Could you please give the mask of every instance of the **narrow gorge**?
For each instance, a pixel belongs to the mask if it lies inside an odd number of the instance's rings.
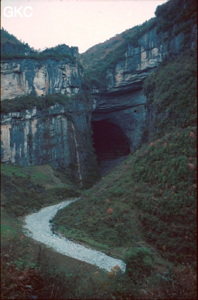
[[[197,261],[197,229],[196,225],[197,159],[196,147],[197,139],[197,0],[168,0],[162,5],[157,6],[154,18],[114,36],[108,40],[92,47],[80,54],[77,47],[70,47],[64,44],[41,51],[35,50],[2,28],[1,33],[1,132],[2,254],[2,299],[111,299],[115,300],[130,299],[197,299],[196,271]],[[64,29],[65,39],[68,32]]]
[[[152,127],[149,121],[152,115],[143,87],[145,79],[158,68],[163,61],[176,56],[185,49],[195,49],[196,25],[193,19],[187,20],[188,31],[184,32],[182,28],[187,22],[183,19],[179,20],[177,25],[172,28],[163,28],[163,15],[158,8],[156,17],[117,36],[99,45],[92,47],[83,54],[78,54],[78,47],[69,47],[63,44],[39,53],[18,41],[16,38],[9,40],[9,34],[3,31],[2,36],[1,84],[2,108],[1,130],[2,134],[1,150],[3,163],[14,163],[22,166],[42,164],[49,164],[56,168],[66,170],[79,182],[94,181],[99,174],[97,165],[106,159],[118,159],[136,151],[147,139]],[[172,1],[166,5],[171,9]],[[181,1],[185,11],[185,1]],[[22,105],[17,105],[21,98]]]

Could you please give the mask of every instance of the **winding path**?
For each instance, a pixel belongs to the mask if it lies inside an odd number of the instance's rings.
[[[24,228],[28,229],[25,234],[29,236],[35,240],[49,246],[58,252],[65,255],[85,262],[96,266],[109,272],[113,268],[117,266],[125,273],[126,265],[122,260],[116,259],[105,254],[99,251],[94,250],[73,242],[63,237],[58,236],[52,232],[50,222],[59,210],[78,200],[80,198],[76,198],[71,200],[67,200],[56,205],[49,206],[40,210],[39,212],[31,214],[25,217],[25,223]]]

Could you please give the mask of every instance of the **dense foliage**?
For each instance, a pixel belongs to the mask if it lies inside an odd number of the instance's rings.
[[[23,45],[24,47],[24,43],[23,42],[18,40],[15,36],[11,34],[6,30],[3,27],[1,30],[1,45],[6,44],[4,43],[8,42],[12,44],[19,45]],[[26,45],[28,45],[27,43]]]
[[[54,51],[50,53],[36,52],[34,52],[30,54],[26,55],[22,54],[15,54],[17,53],[9,54],[4,54],[2,57],[3,60],[8,60],[13,59],[11,60],[22,59],[34,59],[39,61],[44,60],[50,59],[52,60],[59,61],[64,60],[64,61],[73,63],[75,62],[75,58],[68,54],[61,54],[55,51]]]
[[[90,190],[86,192],[82,200],[59,212],[54,220],[57,230],[67,237],[84,242],[89,245],[115,257],[125,258],[127,263],[127,273],[132,285],[141,286],[150,278],[150,287],[154,283],[154,279],[161,266],[169,275],[165,275],[165,280],[170,285],[176,265],[180,269],[181,265],[191,266],[189,271],[192,275],[196,267],[196,134],[194,126],[183,129],[179,129],[145,146],[131,156],[109,175],[104,178]],[[186,287],[178,288],[175,299],[185,295],[184,299],[196,299],[194,276],[186,279]],[[175,288],[179,283],[175,281]],[[169,295],[170,299],[174,290]],[[168,262],[162,261],[160,257]],[[193,284],[193,289],[189,289]]]
[[[64,106],[68,109],[71,108],[79,110],[80,103],[84,103],[85,105],[85,110],[87,106],[87,95],[84,93],[79,92],[79,93],[73,96],[68,95],[64,94],[65,95],[59,94],[54,94],[43,96],[38,96],[32,95],[22,96],[12,99],[6,99],[2,101],[1,106],[1,112],[4,113],[17,112],[21,112],[24,110],[32,109],[36,107],[38,109],[43,110],[48,108],[56,104],[60,104]]]
[[[170,34],[177,34],[181,32],[184,33],[190,33],[190,23],[192,22],[196,23],[197,11],[197,1],[193,0],[183,1],[179,0],[175,0],[173,1],[169,1],[168,6],[166,3],[162,5],[158,6],[155,13],[158,21],[157,24],[157,31],[162,33],[167,32]],[[180,9],[178,10],[179,5]]]
[[[54,105],[57,103],[64,105],[68,100],[69,102],[69,97],[65,95],[55,94],[56,95],[52,95],[44,96],[40,97],[32,95],[22,96],[12,99],[6,99],[2,101],[1,106],[1,113],[19,112],[37,107],[37,109],[44,109]]]

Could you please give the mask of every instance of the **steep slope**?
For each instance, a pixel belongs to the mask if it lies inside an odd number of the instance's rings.
[[[144,139],[154,139],[177,128],[185,128],[189,126],[193,126],[196,124],[197,116],[197,105],[196,101],[197,89],[197,56],[196,51],[190,50],[183,52],[175,58],[170,59],[165,62],[150,76],[146,80],[144,86],[144,91],[147,98],[147,115],[144,134]]]
[[[1,58],[14,58],[18,56],[19,57],[23,57],[29,55],[31,55],[36,52],[31,48],[29,46],[26,42],[26,44],[21,41],[20,41],[13,35],[9,33],[9,32],[2,28],[1,31]]]
[[[153,29],[156,24],[156,20],[154,19],[149,20],[151,21],[147,21],[143,24],[139,26],[136,26],[120,34],[119,34],[105,42],[97,45],[89,49],[83,54],[79,57],[84,68],[85,78],[85,84],[87,84],[89,88],[91,87],[99,89],[106,89],[107,87],[106,77],[108,69],[113,69],[118,62],[125,60],[125,53],[127,52],[129,44],[131,44],[135,47],[139,47],[138,39],[146,33]]]

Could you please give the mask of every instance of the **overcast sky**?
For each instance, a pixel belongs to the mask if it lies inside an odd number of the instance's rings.
[[[9,0],[1,0],[1,26],[5,28],[9,33],[13,34],[19,39],[27,43],[32,47],[36,49],[43,49],[47,47],[53,47],[59,44],[66,44],[69,46],[78,46],[80,54],[84,52],[93,45],[103,42],[119,33],[124,31],[137,25],[141,25],[145,21],[153,17],[157,6],[167,2],[167,0],[131,0],[121,1],[117,0],[111,1],[107,1],[61,0],[19,0],[15,1]]]

